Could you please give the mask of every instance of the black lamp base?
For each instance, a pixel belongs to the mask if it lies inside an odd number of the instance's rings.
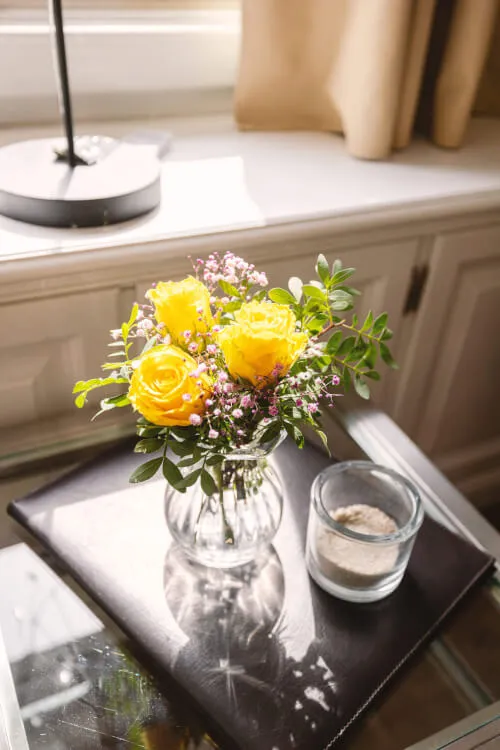
[[[160,166],[157,149],[97,136],[82,138],[90,163],[71,168],[55,154],[62,151],[67,143],[64,139],[43,139],[14,143],[0,149],[0,214],[27,223],[56,227],[94,227],[123,222],[147,213],[157,207],[161,200],[160,177]]]

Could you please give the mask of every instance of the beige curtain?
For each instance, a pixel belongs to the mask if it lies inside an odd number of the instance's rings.
[[[354,156],[369,159],[383,159],[394,148],[405,147],[411,138],[417,116],[437,145],[456,148],[462,142],[492,41],[500,38],[494,31],[499,0],[243,0],[243,34],[240,67],[235,96],[235,117],[240,128],[262,130],[309,129],[344,133],[348,150]]]

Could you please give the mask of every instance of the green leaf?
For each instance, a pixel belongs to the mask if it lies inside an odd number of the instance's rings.
[[[207,459],[206,464],[208,466],[213,466],[220,465],[224,460],[224,456],[216,454],[212,455]]]
[[[382,333],[386,326],[388,321],[388,313],[383,313],[375,319],[372,329],[372,333],[375,337]]]
[[[234,296],[239,297],[240,295],[238,289],[225,280],[219,280],[219,285],[224,293],[229,296]]]
[[[209,497],[218,493],[218,488],[216,483],[214,479],[208,471],[204,470],[201,473],[201,486],[204,493]]]
[[[259,443],[265,443],[272,440],[277,437],[281,429],[281,425],[279,420],[276,420],[267,425],[267,426],[259,437]]]
[[[339,357],[347,357],[352,351],[355,345],[356,339],[354,336],[349,336],[343,341],[337,351],[336,356]]]
[[[181,491],[184,489],[194,485],[199,478],[201,473],[201,469],[197,469],[184,477],[181,481],[176,484],[175,488]]]
[[[340,259],[336,259],[333,263],[332,266],[332,272],[331,274],[333,278],[342,268],[342,263]]]
[[[130,330],[130,328],[136,320],[139,309],[139,306],[136,302],[132,308],[130,316],[128,322],[128,326]]]
[[[373,341],[369,341],[365,355],[363,359],[363,363],[370,369],[373,369],[377,360],[378,354],[376,346]]]
[[[355,375],[354,380],[354,386],[356,391],[361,398],[368,400],[370,397],[370,391],[368,385],[361,379],[359,375]]]
[[[350,388],[351,384],[351,377],[349,369],[345,367],[342,374],[342,382],[345,392],[348,392]]]
[[[329,268],[328,262],[323,254],[320,254],[317,259],[316,270],[318,276],[324,284],[330,279]]]
[[[331,453],[329,448],[328,441],[326,434],[321,430],[315,428],[316,433],[320,438],[329,456],[331,456]]]
[[[348,293],[339,289],[337,289],[329,293],[329,302],[331,310],[345,310],[352,306],[352,296]]]
[[[373,324],[373,320],[374,320],[372,311],[370,310],[365,320],[361,329],[361,332],[365,332],[369,331]]]
[[[354,274],[356,269],[352,268],[346,268],[336,272],[332,277],[331,282],[332,285],[338,285],[344,282]]]
[[[290,291],[294,297],[297,302],[300,302],[302,295],[302,291],[303,283],[301,279],[297,277],[291,277],[288,282],[288,286]]]
[[[121,394],[116,396],[104,399],[100,404],[104,403],[107,405],[111,405],[114,407],[124,407],[130,405],[130,400],[127,394]]]
[[[305,284],[302,289],[303,293],[307,296],[317,300],[326,301],[326,294],[323,290],[312,284]]]
[[[380,354],[382,359],[387,365],[393,369],[398,369],[398,365],[393,358],[388,346],[381,342],[379,346],[380,346]]]
[[[284,289],[280,288],[274,288],[269,291],[268,297],[274,302],[280,304],[287,304],[285,305],[295,304],[295,297],[291,293]]]
[[[192,466],[197,463],[200,459],[194,456],[190,456],[190,457],[183,458],[179,461],[177,462],[177,466],[180,468],[184,468]]]
[[[384,341],[392,339],[393,335],[393,331],[391,329],[387,328],[386,328],[382,334],[381,336],[381,340]]]
[[[326,350],[330,355],[336,354],[340,345],[342,341],[343,335],[341,331],[335,331],[329,339],[326,345]]]
[[[295,425],[289,422],[285,422],[285,428],[290,437],[292,438],[301,450],[304,446],[305,440],[303,435],[299,428]]]
[[[133,473],[130,477],[129,482],[133,483],[137,483],[145,481],[149,479],[155,475],[163,462],[163,458],[155,458],[139,466]]]
[[[152,453],[156,452],[162,448],[164,444],[164,441],[158,438],[146,438],[148,439],[143,439],[137,442],[134,448],[134,453],[141,453],[145,454]]]
[[[379,373],[377,371],[373,370],[369,370],[369,371],[363,373],[363,376],[373,380],[376,381],[380,381],[381,377]]]
[[[138,425],[137,430],[137,436],[146,438],[158,436],[162,429],[161,427],[151,426],[146,426]]]
[[[122,357],[126,357],[126,353],[124,350],[120,350],[120,351],[109,353],[108,357],[109,356],[111,358]],[[112,367],[116,367],[116,364],[113,363]]]
[[[129,331],[129,327],[127,323],[122,323],[121,330],[122,334],[122,338],[125,340],[127,339]]]
[[[353,314],[352,319],[352,326],[355,328],[357,328],[359,324],[358,316],[355,314]]]
[[[178,483],[180,483],[183,479],[182,474],[179,469],[171,460],[164,456],[163,461],[163,474],[168,483],[177,488]]]
[[[86,397],[87,393],[83,393],[78,396],[77,396],[75,400],[75,404],[77,408],[81,408],[85,405]]]
[[[176,440],[171,439],[168,443],[168,447],[178,456],[183,457],[192,455],[194,450],[195,444],[189,440],[183,441],[181,442]]]

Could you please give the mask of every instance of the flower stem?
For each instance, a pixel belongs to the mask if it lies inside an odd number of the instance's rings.
[[[234,545],[234,534],[232,529],[227,520],[224,502],[224,492],[223,481],[222,468],[220,465],[216,467],[214,472],[216,476],[219,494],[219,500],[223,523],[225,544],[230,545]]]

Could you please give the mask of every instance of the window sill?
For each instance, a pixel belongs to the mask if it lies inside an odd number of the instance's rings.
[[[213,112],[227,109],[236,73],[240,36],[240,14],[236,11],[130,12],[119,16],[96,10],[89,19],[88,14],[72,12],[65,15],[66,40],[75,115],[78,121],[95,119],[104,120],[147,116],[152,117]],[[0,125],[54,122],[58,117],[57,93],[49,31],[46,14],[15,15],[0,11],[0,70],[16,71],[14,75],[3,76],[0,81]]]

